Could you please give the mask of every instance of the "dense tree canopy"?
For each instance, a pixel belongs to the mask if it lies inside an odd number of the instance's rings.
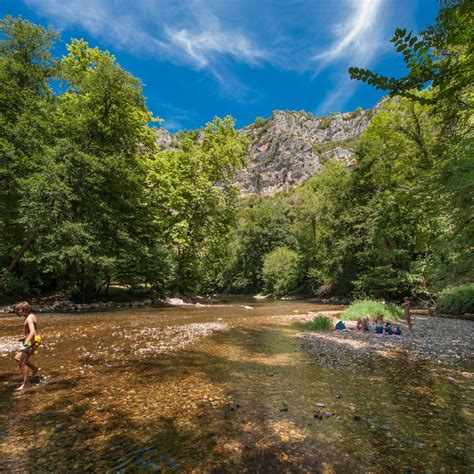
[[[245,163],[246,138],[235,130],[232,117],[216,118],[201,130],[179,133],[170,149],[157,149],[153,124],[158,122],[147,108],[140,81],[121,68],[112,54],[89,46],[84,40],[71,40],[64,58],[56,59],[51,52],[59,34],[19,18],[7,17],[0,22],[0,259],[0,297],[59,291],[84,299],[106,291],[111,283],[137,290],[147,288],[158,293],[215,291],[286,294],[375,296],[394,299],[410,293],[428,299],[447,287],[464,283],[463,295],[474,278],[474,163],[472,121],[473,78],[471,1],[443,0],[436,23],[417,36],[398,28],[392,40],[408,66],[406,78],[389,78],[364,69],[350,68],[351,75],[390,93],[379,112],[373,117],[356,150],[356,164],[350,169],[336,159],[325,162],[322,171],[295,189],[269,197],[255,196],[239,200],[234,176]]]
[[[175,150],[161,151],[157,149],[152,124],[157,121],[147,109],[139,80],[123,70],[110,53],[91,47],[83,40],[73,40],[67,46],[68,54],[58,61],[51,56],[51,47],[59,38],[56,32],[8,16],[1,23],[2,39],[0,45],[0,144],[2,195],[0,210],[0,229],[3,235],[0,257],[3,267],[15,273],[3,272],[1,278],[2,294],[10,294],[37,291],[60,290],[84,299],[106,290],[111,283],[136,287],[146,285],[161,292],[175,288],[186,291],[199,291],[212,285],[218,271],[219,250],[223,249],[227,234],[234,221],[237,195],[233,182],[235,171],[243,165],[245,140],[235,132],[232,118],[216,119],[208,125],[200,136],[182,140]],[[56,95],[49,86],[53,79],[61,85]],[[22,251],[13,258],[23,243]]]

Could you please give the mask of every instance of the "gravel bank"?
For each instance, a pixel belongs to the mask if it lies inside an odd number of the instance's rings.
[[[16,337],[0,337],[0,356],[7,356],[8,354],[13,353],[17,350],[20,344],[20,343]]]
[[[112,344],[105,346],[98,344],[97,348],[92,352],[87,351],[85,347],[77,349],[81,353],[79,359],[84,363],[102,360],[118,360],[131,355],[137,356],[143,358],[160,354],[172,352],[194,343],[199,339],[210,335],[217,331],[222,331],[227,329],[227,325],[222,323],[194,323],[190,324],[177,326],[169,326],[162,328],[145,328],[133,330],[123,330],[112,333]]]
[[[441,318],[425,315],[415,315],[413,327],[414,331],[410,334],[405,322],[396,322],[401,327],[403,336],[399,338],[391,337],[378,337],[371,333],[363,333],[356,331],[305,332],[298,335],[304,347],[317,356],[322,365],[339,366],[347,365],[360,359],[374,356],[393,357],[403,351],[412,360],[421,360],[447,364],[457,364],[474,361],[474,321]],[[346,322],[347,327],[354,326],[354,322]]]
[[[132,330],[125,330],[117,331],[112,334],[112,344],[105,344],[98,343],[94,351],[90,352],[83,347],[77,350],[81,352],[79,360],[83,362],[105,360],[115,360],[129,354],[141,357],[151,356],[180,349],[194,343],[200,338],[210,336],[215,332],[229,329],[226,324],[217,322],[213,323],[194,323],[177,326],[169,326],[162,328],[147,328]],[[0,356],[5,357],[14,353],[20,344],[16,337],[0,337]],[[58,343],[58,336],[46,341],[42,348],[54,349]]]

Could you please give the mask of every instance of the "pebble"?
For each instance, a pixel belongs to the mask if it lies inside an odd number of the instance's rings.
[[[410,334],[405,322],[400,320],[396,322],[402,329],[402,338],[380,337],[367,333],[363,334],[358,331],[322,331],[301,333],[299,337],[304,347],[312,353],[321,357],[314,363],[336,367],[340,367],[342,363],[358,362],[362,357],[371,357],[389,354],[394,351],[402,349],[406,351],[410,358],[414,360],[431,361],[440,364],[461,364],[465,361],[474,359],[474,322],[467,320],[442,318],[424,314],[420,315],[414,314],[414,332]]]

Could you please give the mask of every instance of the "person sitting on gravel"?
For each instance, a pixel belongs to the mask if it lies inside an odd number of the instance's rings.
[[[384,328],[383,323],[379,321],[379,322],[376,323],[375,329],[375,333],[378,334],[383,334],[384,332]]]
[[[366,315],[368,316],[362,318],[358,318],[357,323],[357,330],[360,330],[364,332],[367,331],[371,332],[369,331],[374,328],[373,327],[374,325],[370,315]]]
[[[383,328],[383,336],[401,336],[401,331],[400,327],[397,327],[395,330],[392,326],[390,322],[387,322],[385,328]]]
[[[343,321],[339,321],[335,326],[335,330],[340,330],[342,331],[347,330],[347,329],[344,322]]]
[[[389,335],[389,336],[393,335],[393,329],[390,322],[387,322],[384,329],[383,334],[384,336]]]

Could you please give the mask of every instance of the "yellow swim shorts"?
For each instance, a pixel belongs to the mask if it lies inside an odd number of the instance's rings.
[[[25,348],[24,352],[28,353],[30,356],[34,354],[36,350],[41,344],[42,341],[41,336],[37,335],[35,335],[30,341],[31,347],[27,348]]]

